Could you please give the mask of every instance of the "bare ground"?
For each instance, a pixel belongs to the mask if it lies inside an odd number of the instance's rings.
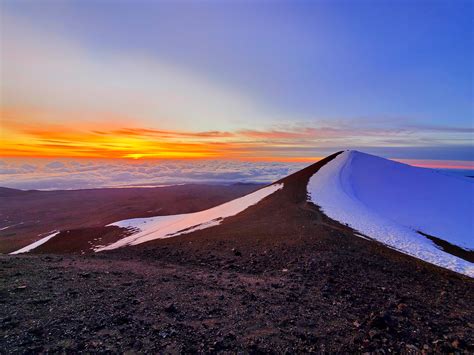
[[[314,351],[461,352],[472,353],[474,349],[474,280],[415,259],[368,240],[356,237],[352,230],[329,219],[314,205],[306,203],[306,181],[325,160],[283,180],[285,187],[239,215],[226,219],[222,225],[181,236],[151,242],[110,252],[86,255],[36,255],[0,257],[0,348],[4,352],[122,352],[126,351],[174,353],[203,352],[310,352]]]
[[[83,228],[97,228],[119,220],[130,218],[194,212],[212,207],[249,193],[263,186],[255,184],[236,184],[228,186],[187,184],[175,186],[152,188],[107,188],[83,190],[32,191],[24,191],[12,189],[0,188],[0,253],[8,253],[19,249],[50,233],[54,230],[68,231]]]

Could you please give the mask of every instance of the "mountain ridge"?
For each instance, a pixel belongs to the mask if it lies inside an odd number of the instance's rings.
[[[16,252],[30,251],[43,253],[54,250],[61,250],[59,245],[65,245],[66,239],[72,244],[76,244],[76,252],[104,251],[163,238],[175,237],[181,234],[188,234],[224,223],[235,214],[239,215],[254,205],[259,208],[264,208],[262,204],[267,199],[275,199],[279,189],[283,190],[286,200],[281,201],[281,205],[295,204],[300,208],[310,211],[322,207],[324,214],[333,219],[333,223],[323,222],[335,230],[341,230],[341,225],[352,227],[352,233],[366,237],[412,256],[470,276],[474,276],[474,268],[472,261],[474,254],[472,250],[462,250],[460,245],[450,239],[444,239],[425,233],[425,229],[415,228],[409,237],[403,237],[402,227],[388,227],[393,223],[392,218],[400,211],[415,224],[427,216],[427,210],[444,213],[442,209],[427,205],[424,200],[430,196],[423,190],[418,201],[418,209],[423,211],[416,221],[412,217],[415,213],[411,210],[403,211],[412,205],[419,187],[409,187],[411,180],[426,185],[436,172],[422,168],[417,168],[354,150],[337,152],[303,169],[264,187],[248,195],[212,208],[188,214],[176,215],[167,215],[118,221],[103,227],[92,241],[86,237],[93,230],[85,229],[81,238],[70,239],[74,236],[81,235],[80,230],[55,233],[53,237],[48,236],[31,247],[26,247]],[[372,200],[376,196],[375,202],[380,205],[369,211],[370,201],[359,201],[357,189],[361,189],[360,184]],[[449,175],[434,176],[443,183],[455,181]],[[381,210],[385,205],[389,205],[388,219],[381,219]],[[364,166],[352,168],[352,161],[369,161]],[[436,215],[430,219],[435,220],[439,226],[443,227],[441,215]],[[332,200],[342,199],[336,210]],[[432,193],[430,198],[444,188],[437,182],[438,191]],[[469,212],[462,211],[467,215],[459,220],[465,224]],[[411,174],[415,173],[416,178],[406,178],[407,172]],[[464,193],[461,188],[461,197],[468,206]],[[318,188],[313,181],[323,181]],[[317,223],[323,223],[321,217],[316,217]],[[453,215],[446,220],[453,220],[457,217]],[[401,186],[396,186],[400,181],[404,181]],[[325,177],[332,168],[329,177]],[[310,206],[313,201],[317,206]],[[377,190],[374,194],[371,189]],[[353,170],[359,175],[354,175]],[[411,188],[409,192],[404,190]],[[392,189],[398,189],[396,193]]]
[[[2,320],[4,336],[0,337],[1,348],[14,352],[39,351],[52,352],[67,348],[72,352],[122,352],[140,349],[152,352],[228,352],[237,349],[245,353],[266,352],[415,352],[469,352],[473,351],[474,279],[393,250],[379,242],[358,237],[353,229],[326,216],[307,196],[305,182],[317,171],[336,158],[315,164],[283,181],[282,188],[218,225],[189,233],[98,253],[81,254],[77,251],[68,253],[40,247],[35,252],[14,256],[0,255],[0,276],[8,282],[0,283],[0,294],[5,296],[0,304],[0,312],[14,312],[15,317]],[[84,238],[83,246],[100,233],[100,228],[63,233],[63,240]]]

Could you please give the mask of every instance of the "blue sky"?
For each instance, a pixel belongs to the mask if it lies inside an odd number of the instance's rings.
[[[93,86],[91,97],[61,94],[78,89],[62,90],[56,103],[31,89],[7,84],[2,88],[7,106],[31,106],[52,109],[111,111],[131,117],[141,126],[178,130],[206,131],[210,130],[231,131],[257,130],[261,132],[290,131],[309,128],[327,128],[343,130],[345,135],[332,142],[320,139],[300,147],[297,140],[284,142],[289,151],[300,149],[298,155],[311,149],[337,148],[347,137],[350,147],[398,150],[400,157],[435,159],[446,155],[449,159],[472,160],[473,119],[473,3],[469,1],[368,1],[129,1],[87,0],[83,1],[3,1],[1,7],[4,20],[2,39],[33,37],[32,42],[45,43],[61,54],[64,47],[79,49],[82,64],[90,60],[95,68],[106,67],[78,91],[84,91]],[[23,65],[42,68],[36,77],[55,94],[58,84],[49,79],[62,76],[43,63],[39,64],[30,59]],[[147,93],[148,97],[137,103],[137,108],[120,108],[124,93],[120,85],[132,87]],[[82,81],[90,66],[79,70],[71,63],[71,81]],[[112,99],[105,95],[102,106],[93,100],[99,86],[112,93]],[[8,59],[2,69],[11,73],[21,70]],[[163,72],[171,73],[160,88],[155,89],[153,80],[159,81]],[[153,107],[153,100],[160,100],[160,95],[165,96],[166,109]],[[166,87],[180,92],[179,100],[173,96],[168,100]],[[120,75],[124,75],[124,84],[109,84]],[[359,138],[351,140],[350,131],[358,131]],[[50,61],[62,61],[60,54]],[[20,81],[11,74],[11,82]],[[126,58],[126,65],[116,58]],[[272,142],[280,148],[282,141]]]

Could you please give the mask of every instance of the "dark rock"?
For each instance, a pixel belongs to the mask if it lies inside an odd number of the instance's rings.
[[[176,307],[174,303],[173,303],[166,305],[164,308],[165,312],[173,314],[178,313],[178,309]]]
[[[397,322],[396,319],[392,318],[389,313],[384,313],[384,314],[376,316],[371,319],[369,323],[370,326],[373,327],[380,329],[387,329],[395,327]]]
[[[41,299],[36,299],[31,301],[31,303],[39,305],[41,304],[45,304],[51,302],[52,299],[50,298],[39,298]]]
[[[236,248],[232,248],[232,252],[233,252],[235,256],[242,256],[242,253],[238,250]]]

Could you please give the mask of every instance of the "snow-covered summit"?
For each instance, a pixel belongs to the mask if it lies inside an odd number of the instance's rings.
[[[322,208],[328,216],[348,225],[362,233],[391,247],[424,260],[474,277],[474,264],[442,251],[424,236],[420,232],[442,239],[452,244],[468,250],[474,250],[474,180],[447,175],[432,169],[415,167],[356,151],[345,151],[321,168],[309,181],[308,188],[311,200]]]

